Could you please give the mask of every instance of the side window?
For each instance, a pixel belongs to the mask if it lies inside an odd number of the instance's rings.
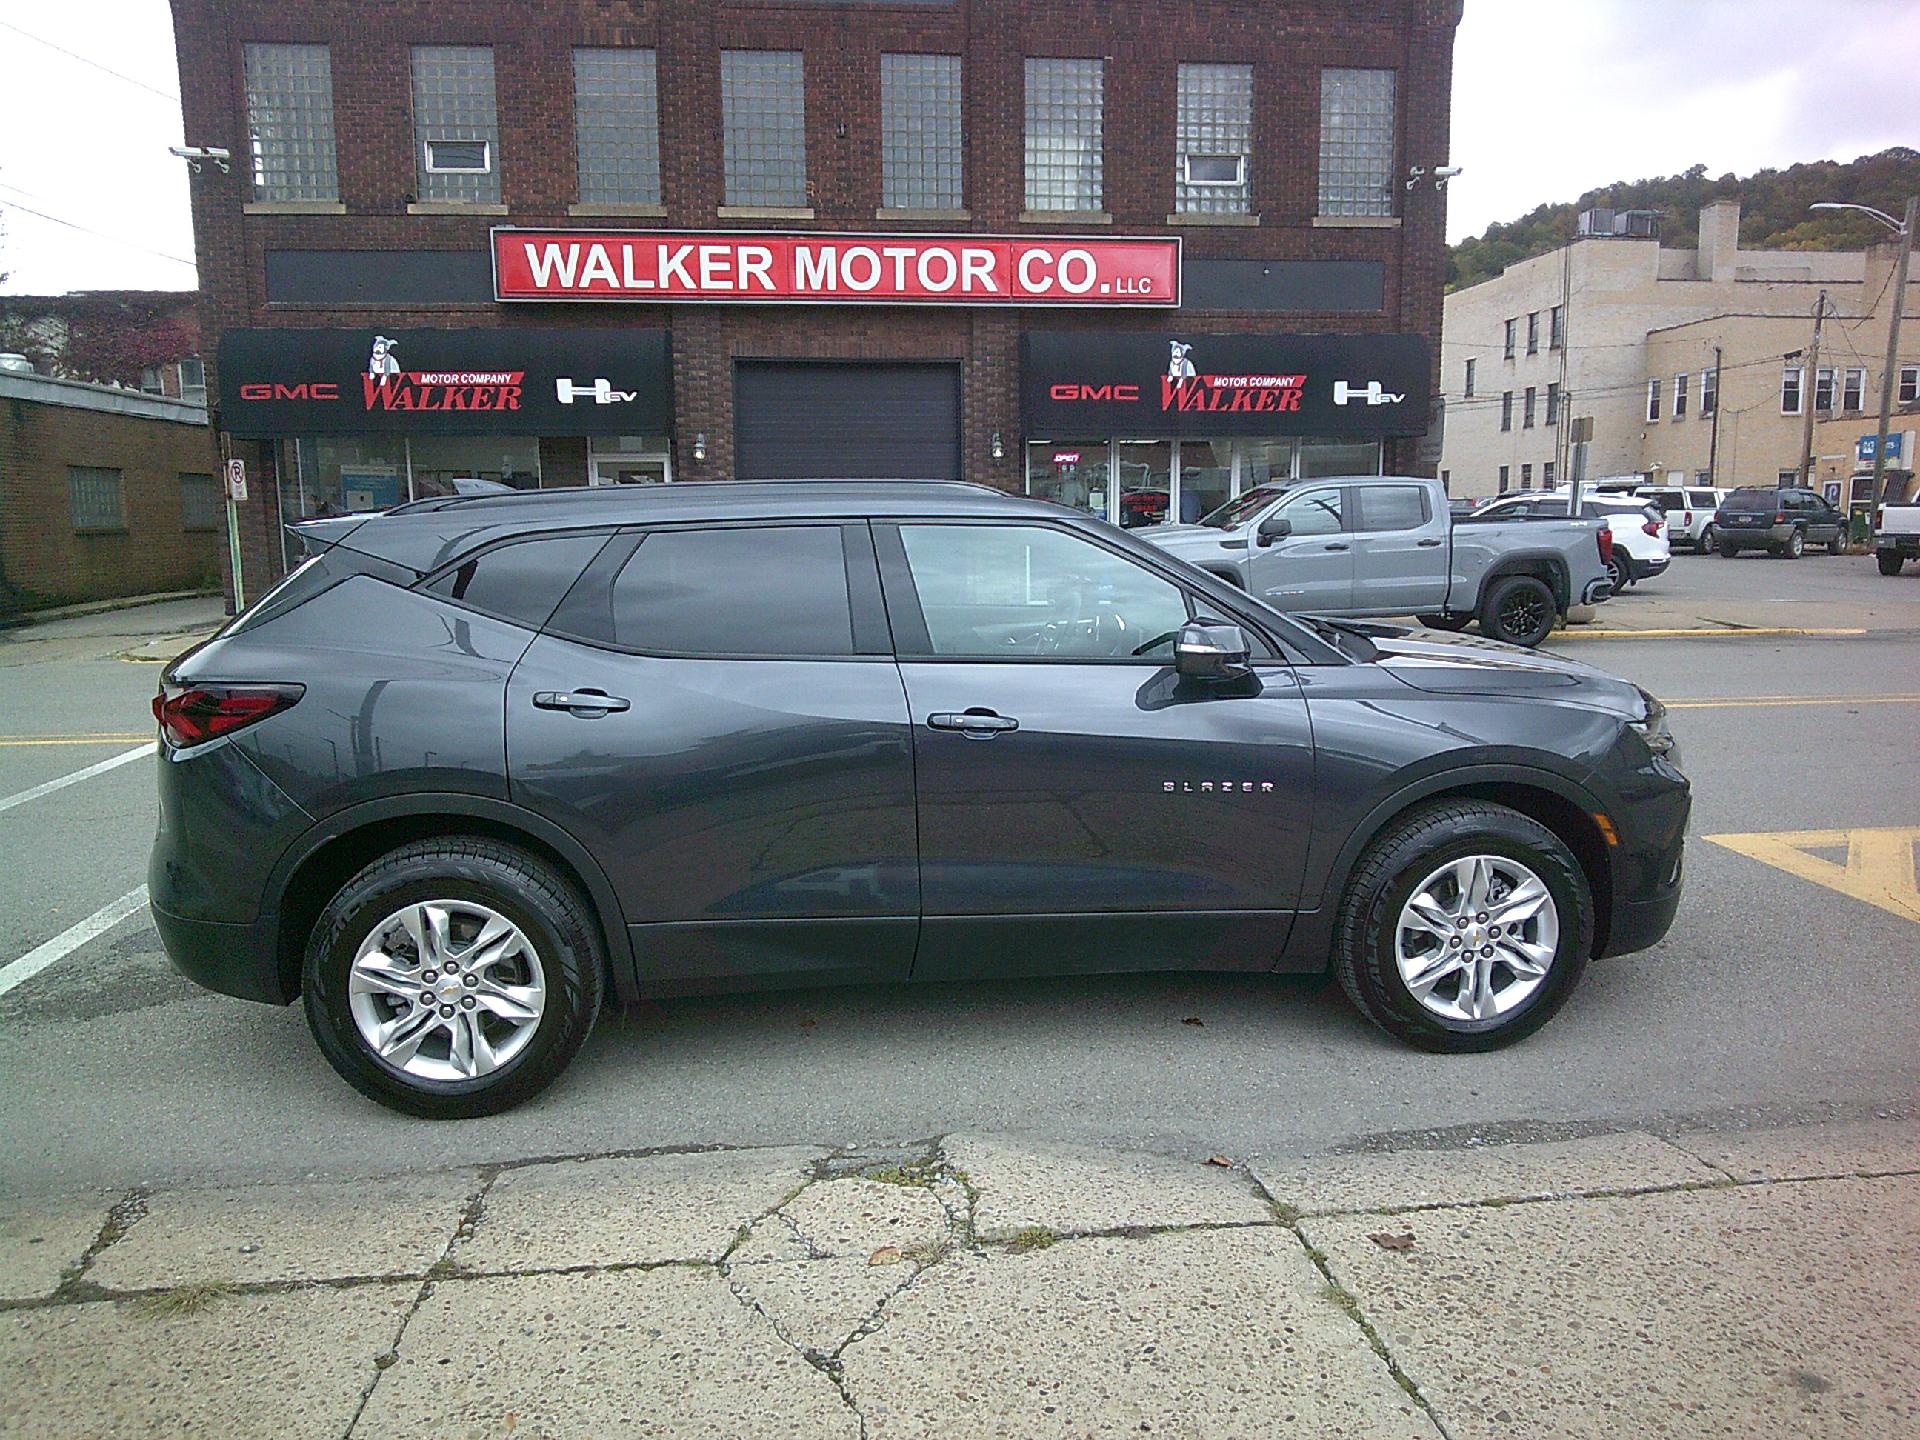
[[[1691,507],[1697,509],[1711,509],[1716,508],[1717,502],[1715,495],[1710,491],[1694,491],[1689,493]]]
[[[613,582],[610,595],[613,638],[617,645],[640,651],[706,656],[844,656],[854,654],[851,602],[840,526],[819,525],[664,531],[648,534]]]
[[[932,654],[945,657],[1094,659],[1172,656],[1174,635],[1190,616],[1183,590],[1139,565],[1084,538],[1042,526],[984,525],[901,525],[899,533],[927,627]]]
[[[1428,521],[1426,493],[1422,487],[1411,485],[1369,485],[1356,488],[1358,507],[1358,529],[1363,532],[1381,532],[1402,531],[1422,528]]]
[[[1289,499],[1276,513],[1291,522],[1293,536],[1309,536],[1337,534],[1342,530],[1341,507],[1341,491],[1337,489],[1322,489],[1303,493]]]
[[[545,624],[566,592],[608,540],[606,533],[549,536],[517,541],[482,550],[424,585],[426,591],[502,618],[536,629]]]

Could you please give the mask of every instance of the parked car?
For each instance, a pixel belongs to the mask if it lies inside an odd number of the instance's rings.
[[[1629,494],[1603,493],[1582,495],[1582,517],[1603,521],[1610,537],[1612,553],[1608,562],[1613,593],[1665,572],[1671,561],[1671,547],[1667,536],[1665,518],[1656,507]],[[1513,493],[1488,502],[1478,513],[1481,517],[1504,519],[1565,518],[1571,506],[1571,492],[1558,490]]]
[[[1557,526],[1514,526],[1455,521],[1439,481],[1412,477],[1354,476],[1275,483],[1256,487],[1192,525],[1150,527],[1137,532],[1140,537],[1242,587],[1280,610],[1350,617],[1417,615],[1442,628],[1460,629],[1478,619],[1483,635],[1527,647],[1539,644],[1573,603],[1597,603],[1611,591],[1600,527],[1580,520]]]
[[[1875,552],[1879,571],[1884,576],[1899,575],[1905,560],[1920,559],[1920,495],[1903,500],[1887,500],[1880,506],[1875,523]]]
[[[1729,492],[1723,489],[1694,486],[1642,486],[1632,492],[1636,497],[1653,505],[1662,512],[1667,523],[1668,538],[1671,546],[1684,546],[1702,552],[1714,549],[1717,537],[1714,519],[1719,506]]]
[[[302,1004],[319,1047],[341,1076],[382,1104],[425,1116],[470,1116],[506,1109],[552,1082],[588,1035],[604,998],[791,983],[929,980],[1171,968],[1333,972],[1365,1016],[1415,1046],[1482,1052],[1529,1034],[1560,1008],[1589,959],[1654,944],[1678,907],[1689,793],[1660,704],[1635,686],[1574,661],[1394,627],[1297,620],[1091,516],[958,483],[808,482],[617,487],[439,499],[297,527],[318,554],[213,638],[165,667],[158,696],[160,817],[150,870],[152,910],[172,962],[203,986],[253,1000]]]
[[[1798,559],[1808,544],[1826,545],[1832,554],[1844,554],[1847,542],[1845,514],[1812,490],[1795,487],[1748,487],[1735,490],[1721,503],[1715,518],[1718,552],[1729,559],[1748,549],[1764,549],[1776,557]]]

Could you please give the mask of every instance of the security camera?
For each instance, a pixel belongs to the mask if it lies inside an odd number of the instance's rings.
[[[1463,173],[1463,167],[1457,166],[1446,166],[1437,168],[1434,172],[1436,179],[1443,180],[1454,178]]]
[[[177,146],[169,148],[169,153],[187,161],[192,172],[199,173],[207,163],[216,164],[222,174],[229,173],[231,156],[229,149],[221,147]]]

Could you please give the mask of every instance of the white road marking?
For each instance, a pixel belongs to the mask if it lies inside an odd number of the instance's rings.
[[[0,813],[21,805],[154,753],[157,748],[156,742],[149,742],[133,749],[60,777],[0,799]]]
[[[134,913],[145,908],[148,901],[148,886],[144,884],[110,903],[24,955],[0,968],[0,996],[42,971],[81,946],[105,933]]]

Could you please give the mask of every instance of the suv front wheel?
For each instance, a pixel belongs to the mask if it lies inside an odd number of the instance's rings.
[[[1523,1038],[1544,1024],[1566,1000],[1588,962],[1594,923],[1590,886],[1576,858],[1553,831],[1512,809],[1483,802],[1442,802],[1421,807],[1405,816],[1371,844],[1351,877],[1336,919],[1334,971],[1342,986],[1365,1018],[1419,1049],[1452,1053],[1488,1051]]]
[[[546,1087],[572,1059],[591,1029],[602,1001],[604,963],[598,930],[582,896],[543,860],[511,846],[478,838],[453,838],[408,844],[364,867],[338,891],[317,920],[306,950],[303,988],[306,1017],[321,1050],[336,1070],[365,1095],[394,1109],[429,1118],[469,1118],[509,1109]]]

